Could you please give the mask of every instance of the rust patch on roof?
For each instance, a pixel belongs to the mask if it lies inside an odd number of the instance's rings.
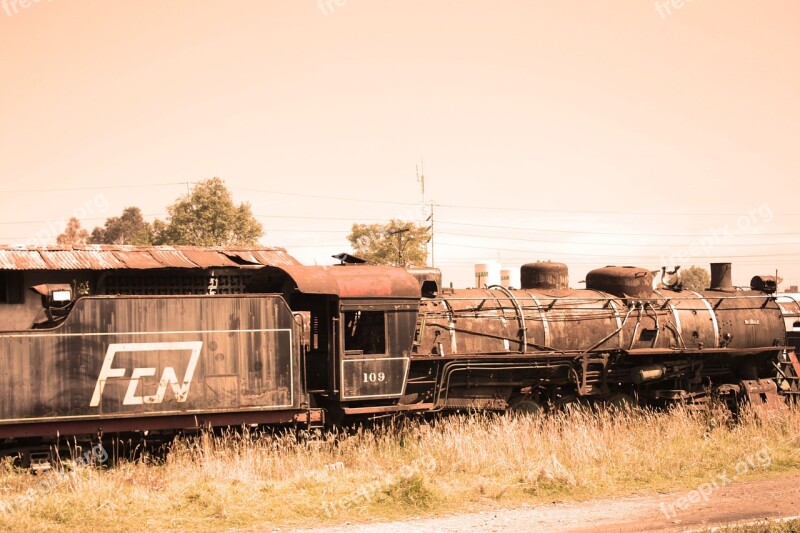
[[[148,249],[148,253],[157,261],[163,265],[170,268],[198,268],[198,265],[189,260],[186,256],[179,251],[171,247],[162,246],[160,247],[153,247]]]
[[[271,250],[255,249],[250,251],[255,259],[262,265],[288,266],[293,265],[299,265],[301,263],[284,251],[284,253],[278,254]]]
[[[237,247],[145,246],[141,247],[116,245],[55,246],[37,247],[0,245],[0,270],[101,270],[179,268],[211,268],[228,267],[235,268],[245,266],[299,265],[300,263],[286,252],[284,248],[262,247]]]
[[[127,268],[134,269],[144,269],[163,268],[166,266],[161,262],[160,262],[149,253],[150,252],[145,250],[135,251],[125,251],[121,250],[113,252],[115,257],[121,261]]]
[[[0,248],[0,269],[7,270],[32,270],[47,269],[48,265],[44,261],[42,257],[38,253],[32,254],[25,251],[5,248]]]
[[[198,249],[189,250],[187,249],[181,250],[184,256],[191,261],[199,266],[204,268],[223,267],[238,267],[239,265],[235,262],[229,259],[226,255],[214,250],[198,248]]]

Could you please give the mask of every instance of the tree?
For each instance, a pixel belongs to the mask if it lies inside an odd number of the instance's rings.
[[[694,266],[692,266],[684,270],[681,270],[681,276],[683,289],[695,291],[708,289],[710,284],[710,274],[705,268]]]
[[[120,217],[110,217],[105,222],[104,227],[95,227],[92,233],[90,242],[97,244],[115,244],[148,245],[152,244],[153,240],[153,230],[151,224],[145,221],[140,209],[137,207],[129,207],[125,209]]]
[[[89,234],[87,230],[81,227],[79,219],[75,217],[71,217],[68,221],[64,232],[57,236],[57,244],[66,246],[77,245],[86,245],[89,238]]]
[[[393,219],[388,224],[353,224],[351,232],[348,238],[354,250],[354,254],[373,264],[399,266],[405,267],[414,266],[425,266],[427,259],[427,243],[430,239],[429,228],[420,226],[413,222]]]
[[[181,197],[168,207],[168,218],[166,222],[156,220],[153,225],[154,243],[160,244],[208,246],[253,245],[264,235],[263,227],[254,217],[249,203],[234,204],[231,193],[226,187],[222,179],[214,177],[197,183],[188,194]]]

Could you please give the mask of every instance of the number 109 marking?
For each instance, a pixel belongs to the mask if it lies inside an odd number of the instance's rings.
[[[381,372],[377,373],[371,372],[373,373],[363,373],[363,383],[370,383],[381,382],[385,381],[385,373]]]

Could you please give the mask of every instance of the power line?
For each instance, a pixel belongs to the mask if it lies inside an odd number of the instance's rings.
[[[414,202],[402,202],[385,200],[381,200],[361,198],[354,198],[334,196],[318,195],[314,194],[287,192],[271,191],[259,189],[229,187],[230,190],[261,193],[266,194],[292,196],[317,199],[367,203],[376,204],[387,204],[409,206],[418,206],[418,203]]]
[[[444,235],[461,236],[465,237],[521,241],[524,242],[532,242],[566,244],[571,244],[593,246],[628,246],[632,247],[683,246],[683,243],[612,243],[606,242],[598,243],[578,241],[559,241],[535,239],[530,239],[518,237],[505,237],[484,235],[444,232],[439,231],[439,235]],[[734,246],[740,247],[743,246],[790,246],[800,245],[800,242],[772,242],[768,243],[739,243],[735,244],[713,243],[709,246],[719,247]]]
[[[0,190],[1,194],[26,193],[33,193],[40,194],[52,192],[78,191],[95,190],[121,189],[134,188],[159,187],[165,186],[186,185],[187,182],[175,182],[148,184],[103,185],[80,187],[51,187],[36,189],[26,189]]]
[[[518,252],[540,254],[544,255],[569,256],[604,257],[609,257],[613,254],[587,254],[575,252],[568,252],[546,251],[496,247],[449,243],[438,243],[443,246],[500,251]],[[800,253],[783,253],[781,254],[766,254],[744,255],[737,255],[721,254],[727,257],[735,258],[740,257],[779,257],[790,256],[788,257],[800,256]],[[617,257],[640,258],[654,258],[663,256],[651,255],[640,255],[629,254],[622,256],[617,255]]]
[[[452,221],[437,221],[437,223],[461,226],[477,227],[495,229],[502,229],[526,231],[579,234],[604,235],[627,236],[645,236],[656,237],[660,236],[681,237],[714,237],[719,234],[697,234],[691,233],[685,234],[653,233],[613,232],[601,232],[581,230],[568,230],[550,229],[530,227],[502,226],[468,223]],[[752,234],[753,236],[792,235],[800,235],[800,232],[778,232],[776,233],[768,233]]]
[[[521,208],[506,206],[484,206],[486,205],[475,206],[437,203],[436,205],[442,207],[458,209],[483,210],[520,211],[524,212],[545,213],[557,213],[574,215],[579,214],[636,215],[651,216],[733,216],[737,217],[749,214],[740,212],[717,212],[713,213],[701,212],[679,212],[675,211],[665,212],[639,211],[623,211],[619,210],[611,211],[596,211],[580,209],[574,210],[549,209],[540,207],[534,208]],[[771,215],[790,216],[800,216],[800,213],[794,212],[771,212]]]

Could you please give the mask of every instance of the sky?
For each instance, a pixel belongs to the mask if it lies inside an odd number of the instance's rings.
[[[256,0],[224,2],[200,0],[0,0],[0,244],[51,243],[73,214],[90,230],[129,206],[139,206],[149,220],[166,215],[166,207],[198,181],[215,176],[223,178],[237,201],[248,201],[266,231],[261,243],[283,247],[306,264],[332,264],[331,255],[350,249],[346,237],[353,223],[387,222],[391,217],[422,222],[434,208],[434,263],[457,288],[473,284],[473,264],[495,261],[516,273],[521,264],[541,260],[565,261],[576,286],[590,269],[607,265],[707,267],[711,261],[731,261],[735,285],[747,285],[752,275],[779,272],[785,285],[800,284],[800,211],[796,193],[800,166],[800,4],[796,0],[754,1],[734,0],[501,1],[475,0]],[[417,178],[420,166],[425,177],[424,195]]]

